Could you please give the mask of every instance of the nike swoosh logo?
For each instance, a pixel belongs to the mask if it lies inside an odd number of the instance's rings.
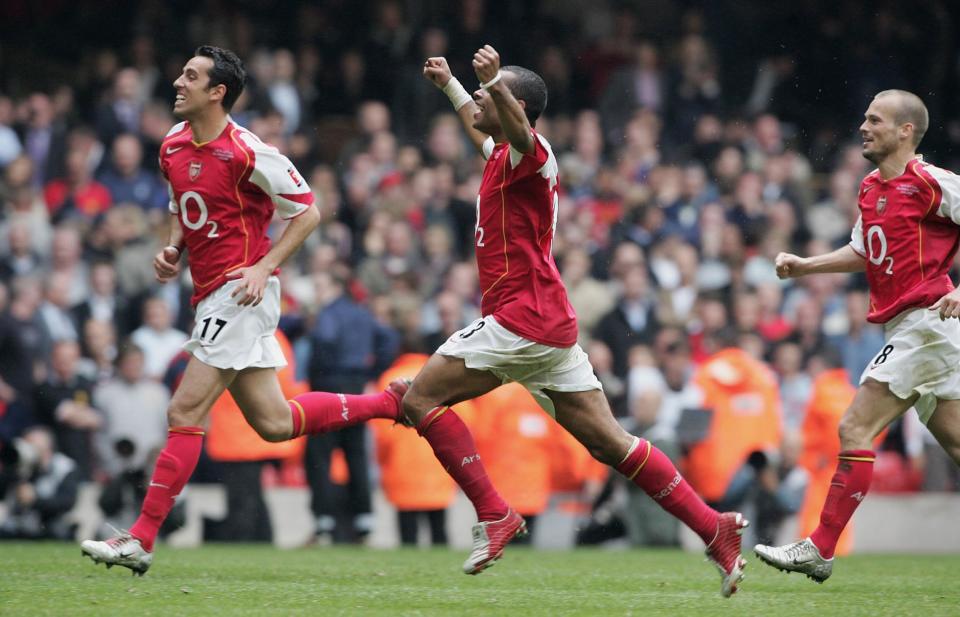
[[[151,487],[158,487],[165,488],[169,489],[169,486],[154,482],[150,482],[149,485]]]
[[[793,565],[801,565],[809,562],[810,560],[809,559],[799,560],[795,558],[792,561]]]
[[[175,147],[177,148],[169,147],[166,150],[166,154],[169,155],[178,151],[182,149],[184,147],[180,146],[182,147]]]

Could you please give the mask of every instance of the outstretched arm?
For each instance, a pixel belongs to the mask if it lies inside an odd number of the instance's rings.
[[[460,119],[469,138],[478,151],[482,152],[482,145],[488,136],[473,127],[473,116],[477,109],[476,105],[471,97],[457,79],[453,77],[446,59],[442,57],[431,57],[425,61],[423,75],[447,95]]]
[[[862,272],[866,270],[865,258],[859,254],[848,244],[830,253],[804,258],[788,253],[779,253],[775,259],[776,271],[779,278],[794,278],[810,274],[825,273],[841,273]]]
[[[502,78],[500,70],[500,58],[498,53],[491,45],[486,45],[475,53],[473,60],[473,66],[482,86],[490,95],[496,106],[501,126],[507,139],[513,148],[525,154],[533,153],[535,146],[531,132],[531,127],[521,104],[512,94]]]

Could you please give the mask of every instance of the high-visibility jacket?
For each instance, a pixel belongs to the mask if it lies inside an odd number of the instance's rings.
[[[555,421],[547,415],[523,386],[516,383],[508,383],[475,400],[477,414],[473,432],[481,459],[493,484],[504,499],[521,515],[536,515],[545,510],[551,493],[551,459],[555,454],[552,425]]]
[[[849,375],[845,369],[840,368],[824,371],[814,380],[810,397],[801,428],[803,439],[803,449],[798,463],[809,472],[810,480],[799,515],[799,537],[808,537],[819,524],[820,513],[829,490],[831,479],[836,469],[840,445],[838,430],[841,418],[853,400],[857,389],[850,384]],[[852,547],[852,519],[842,533],[837,544],[836,554],[847,555]]]
[[[380,481],[386,497],[400,511],[445,509],[451,504],[456,494],[456,484],[437,460],[428,442],[413,429],[396,424],[389,420],[377,419],[369,423],[374,435],[377,461],[380,468]],[[414,378],[429,358],[422,354],[403,354],[394,363],[380,378],[378,386],[385,389],[391,381],[400,378]],[[474,415],[474,404],[468,401],[457,405],[452,409],[469,425]]]
[[[229,391],[225,391],[215,402],[212,407],[205,442],[206,451],[212,459],[220,461],[253,461],[273,459],[298,459],[302,457],[305,445],[305,438],[276,443],[268,442],[260,437],[252,427],[248,424]],[[281,331],[277,330],[275,334],[288,365],[277,371],[283,396],[289,399],[308,390],[306,383],[295,381],[295,360],[290,343]]]
[[[705,406],[712,414],[706,437],[689,451],[684,463],[684,474],[695,490],[707,501],[717,501],[722,498],[733,476],[753,451],[779,448],[781,436],[780,399],[776,378],[766,364],[755,359],[740,349],[728,348],[713,354],[694,374],[693,381],[703,392]]]

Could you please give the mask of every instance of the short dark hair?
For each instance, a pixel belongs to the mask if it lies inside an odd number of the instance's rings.
[[[538,74],[528,69],[514,65],[502,67],[502,71],[509,72],[513,77],[508,84],[510,90],[515,99],[524,101],[524,112],[531,126],[535,126],[536,122],[547,106],[548,94],[545,82]]]
[[[202,45],[196,49],[195,55],[210,58],[213,62],[213,66],[209,71],[209,87],[214,87],[223,84],[227,89],[222,101],[222,105],[226,112],[230,110],[242,92],[247,78],[247,73],[240,58],[233,51],[210,45]]]
[[[915,94],[908,91],[896,89],[889,89],[880,92],[874,96],[878,98],[893,95],[899,98],[894,120],[897,125],[908,123],[912,124],[914,129],[913,138],[913,145],[918,147],[929,126],[929,113],[923,101]]]

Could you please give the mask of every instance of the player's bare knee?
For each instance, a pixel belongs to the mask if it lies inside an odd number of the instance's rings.
[[[174,397],[169,406],[167,414],[169,427],[186,426],[194,426],[201,422],[204,414],[204,410],[198,406]]]
[[[600,444],[588,448],[591,455],[600,462],[612,466],[616,466],[622,458],[622,456],[618,456],[616,449],[612,448],[610,444]]]
[[[278,420],[263,420],[258,422],[253,427],[260,437],[266,441],[274,443],[286,441],[291,438],[292,430],[292,423]]]
[[[411,388],[404,396],[401,402],[401,408],[403,415],[416,425],[427,412],[435,406],[428,402]]]
[[[610,439],[599,433],[579,434],[578,439],[595,459],[602,463],[609,465],[615,465],[619,463],[622,455],[615,440]]]
[[[869,448],[871,439],[870,430],[855,414],[846,413],[840,421],[838,432],[842,449],[860,449]]]

